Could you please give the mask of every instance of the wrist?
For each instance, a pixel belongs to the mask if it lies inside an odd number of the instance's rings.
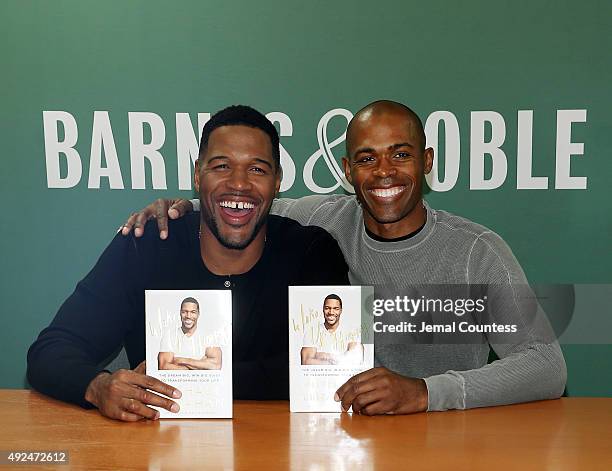
[[[428,410],[428,402],[429,398],[428,392],[427,385],[424,379],[418,378],[418,387],[417,402],[418,412],[424,412]]]
[[[89,384],[86,390],[84,398],[88,402],[96,407],[99,407],[99,392],[101,383],[111,374],[107,371],[103,371],[96,375]]]

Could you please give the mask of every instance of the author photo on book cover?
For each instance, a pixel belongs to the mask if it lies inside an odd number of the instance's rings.
[[[323,322],[306,329],[300,354],[302,365],[357,365],[362,363],[364,348],[359,339],[352,332],[348,332],[341,323],[342,307],[342,299],[336,294],[328,294],[323,301]]]
[[[200,316],[200,304],[194,297],[186,297],[180,304],[180,318],[181,324],[178,328],[173,324],[164,332],[160,343],[160,350],[158,356],[158,370],[220,370],[222,365],[222,352],[220,347],[206,345],[203,327],[199,327],[198,323]]]

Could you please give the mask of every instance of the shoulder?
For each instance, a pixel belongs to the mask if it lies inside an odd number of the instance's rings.
[[[272,213],[291,218],[296,220],[305,225],[324,225],[326,221],[341,218],[353,218],[354,215],[360,213],[360,209],[355,195],[347,195],[333,194],[331,195],[312,195],[306,196],[296,199],[287,199],[283,198],[275,200],[272,207]]]
[[[143,235],[138,238],[133,235],[133,231],[125,238],[131,240],[131,243],[138,247],[150,249],[166,249],[176,246],[184,246],[188,244],[191,239],[197,238],[199,228],[200,212],[191,212],[176,220],[168,219],[168,237],[164,240],[160,239],[156,219],[148,220],[145,226]]]
[[[462,246],[467,252],[467,260],[471,267],[478,266],[485,267],[490,270],[500,266],[504,272],[516,272],[518,276],[523,277],[522,271],[518,262],[510,247],[498,233],[487,227],[463,217],[455,215],[446,211],[435,211],[436,230],[447,233],[454,246]]]
[[[501,236],[491,229],[483,225],[461,216],[456,215],[446,211],[440,210],[432,210],[435,222],[436,230],[441,233],[445,233],[457,242],[463,242],[483,249],[487,248],[491,250],[509,250],[508,246]]]

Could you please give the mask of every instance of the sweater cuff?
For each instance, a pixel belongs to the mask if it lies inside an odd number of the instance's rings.
[[[72,379],[67,386],[69,396],[67,400],[77,404],[84,408],[88,409],[95,408],[94,405],[85,400],[85,394],[91,381],[101,373],[106,372],[111,373],[107,370],[99,367],[88,367],[84,370],[79,372],[79,374]]]
[[[465,409],[465,386],[463,378],[454,372],[450,371],[442,374],[424,378],[428,391],[428,411],[442,411],[452,409]]]

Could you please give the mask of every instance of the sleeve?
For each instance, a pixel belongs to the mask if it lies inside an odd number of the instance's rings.
[[[173,352],[174,354],[174,348],[173,350],[171,339],[170,329],[166,329],[163,334],[160,343],[160,347],[159,351],[162,352]]]
[[[326,212],[323,208],[327,205],[331,205],[337,195],[309,195],[296,199],[282,198],[274,200],[270,212],[272,214],[289,218],[305,226],[315,225],[320,226],[321,224],[319,220],[322,212]]]
[[[313,328],[315,327],[309,327],[305,330],[302,342],[302,347],[316,347],[313,336]]]
[[[522,270],[510,249],[498,235],[489,232],[477,238],[472,246],[468,260],[467,273],[468,283],[487,283],[489,298],[488,323],[513,324],[517,326],[517,334],[488,334],[487,339],[499,359],[480,368],[466,371],[451,371],[425,379],[428,390],[430,411],[483,407],[557,398],[563,394],[567,377],[566,365],[561,350],[546,316],[536,302]]]
[[[135,313],[140,306],[134,306],[134,297],[130,296],[133,286],[142,275],[132,270],[136,257],[137,247],[135,239],[118,234],[104,252],[90,273],[78,283],[74,292],[63,304],[50,325],[41,332],[38,338],[30,347],[27,357],[27,377],[30,384],[39,391],[55,398],[88,407],[92,406],[83,398],[87,388],[92,379],[105,369],[100,364],[122,345],[126,332],[133,328]]]

